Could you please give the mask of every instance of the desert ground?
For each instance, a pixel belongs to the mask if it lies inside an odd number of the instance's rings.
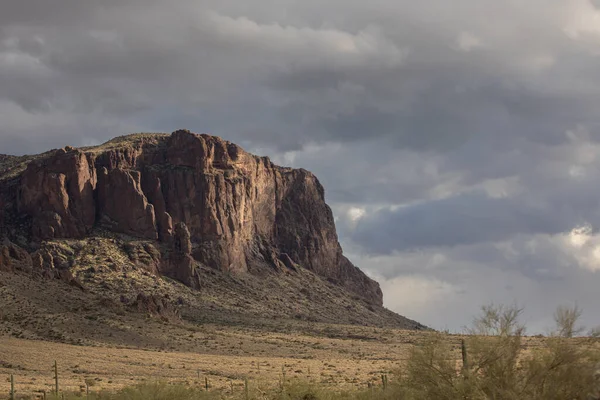
[[[0,337],[0,373],[6,377],[0,383],[0,393],[9,393],[9,375],[14,373],[19,393],[30,394],[54,389],[53,364],[57,359],[61,389],[75,391],[85,386],[86,380],[95,382],[91,390],[114,389],[150,380],[158,380],[204,386],[207,378],[210,388],[229,390],[243,386],[245,378],[274,386],[282,379],[301,379],[342,387],[365,387],[370,383],[379,384],[382,374],[390,374],[400,367],[410,346],[419,339],[415,332],[362,328],[350,326],[329,327],[330,336],[346,335],[338,338],[297,334],[271,333],[254,330],[207,326],[195,331],[190,331],[187,338],[206,346],[206,352],[167,351],[108,346],[80,346],[42,341]]]
[[[401,370],[412,346],[427,338],[432,333],[343,325],[314,324],[309,332],[299,333],[291,327],[289,333],[213,325],[187,326],[184,342],[194,342],[197,346],[195,351],[162,350],[153,348],[139,348],[100,344],[83,346],[36,340],[28,340],[5,336],[0,337],[0,374],[5,378],[0,381],[0,393],[9,393],[9,374],[14,374],[17,393],[21,395],[48,393],[54,388],[53,365],[57,361],[61,390],[72,391],[84,390],[87,381],[91,391],[110,390],[152,380],[204,387],[208,380],[209,390],[233,391],[242,390],[246,379],[256,385],[275,386],[283,379],[290,380],[298,379],[345,389],[359,389],[381,384],[381,375],[393,375]],[[449,335],[448,339],[453,345],[457,361],[460,356],[460,336]],[[524,345],[530,348],[541,345],[538,338],[525,338]],[[182,335],[180,326],[177,330]]]

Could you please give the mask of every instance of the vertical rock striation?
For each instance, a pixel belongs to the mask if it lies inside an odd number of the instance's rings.
[[[17,194],[0,196],[0,218],[13,221],[25,218],[26,235],[35,241],[65,238],[83,238],[94,234],[94,229],[102,229],[140,239],[160,241],[165,252],[159,271],[196,288],[201,287],[201,278],[196,267],[201,265],[235,273],[242,273],[264,265],[279,269],[306,268],[376,304],[382,304],[382,294],[378,284],[369,278],[344,257],[337,236],[332,212],[325,202],[323,188],[315,176],[306,170],[275,166],[268,158],[251,155],[236,145],[214,136],[194,134],[186,130],[180,130],[168,135],[135,135],[116,139],[101,146],[85,149],[60,149],[30,161],[24,171],[7,179],[7,172],[0,171],[0,189],[17,188]],[[20,229],[3,227],[0,232],[14,232]]]

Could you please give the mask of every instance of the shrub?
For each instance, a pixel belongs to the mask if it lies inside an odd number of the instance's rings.
[[[556,329],[541,348],[525,352],[521,343],[525,328],[518,320],[523,309],[490,305],[482,308],[482,314],[475,320],[472,328],[467,331],[473,335],[465,339],[467,357],[464,363],[457,365],[447,337],[439,334],[423,345],[414,348],[409,358],[406,372],[402,380],[402,385],[406,390],[405,399],[435,398],[440,399],[471,399],[534,400],[599,399],[594,393],[598,388],[597,364],[600,360],[599,350],[590,343],[570,338],[580,330],[575,325],[582,311],[577,308],[559,307],[555,313]]]

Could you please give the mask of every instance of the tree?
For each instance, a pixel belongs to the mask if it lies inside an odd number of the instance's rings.
[[[576,305],[571,307],[565,306],[559,306],[554,313],[554,320],[556,324],[556,335],[565,338],[571,338],[583,332],[584,328],[582,327],[576,327],[577,322],[582,314],[582,310]]]

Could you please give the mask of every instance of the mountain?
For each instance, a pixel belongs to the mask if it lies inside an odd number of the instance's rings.
[[[53,286],[52,296],[60,296],[56,284],[40,286],[40,282],[58,279],[81,293],[79,301],[102,298],[160,316],[201,320],[210,314],[211,318],[278,317],[330,322],[383,325],[422,330],[422,325],[384,309],[380,285],[368,277],[344,256],[337,237],[333,216],[324,199],[324,189],[315,176],[306,170],[275,166],[267,157],[258,157],[219,137],[179,130],[169,134],[137,134],[117,138],[97,147],[79,148],[67,147],[33,156],[0,156],[0,277],[18,276],[22,285],[35,285],[38,292]],[[15,289],[8,283],[0,294],[10,292],[33,309],[44,307],[44,293],[36,293],[36,299]]]

